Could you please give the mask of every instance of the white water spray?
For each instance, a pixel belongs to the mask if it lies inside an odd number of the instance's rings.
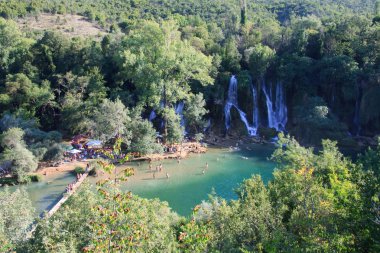
[[[268,115],[268,127],[274,128],[278,131],[284,131],[288,120],[287,115],[287,108],[285,100],[285,96],[283,86],[279,81],[276,85],[276,89],[273,97],[272,86],[269,87],[269,92],[264,80],[262,80],[262,88],[266,98],[267,111]]]
[[[230,80],[228,95],[227,101],[224,109],[225,113],[225,126],[227,131],[230,129],[231,125],[231,118],[230,111],[233,106],[239,113],[241,119],[245,125],[249,135],[252,136],[256,136],[257,134],[257,126],[251,126],[248,121],[245,113],[239,108],[238,104],[237,91],[237,87],[238,83],[236,78],[234,74]],[[258,122],[258,119],[254,124]],[[255,101],[255,97],[254,95],[254,99]],[[254,114],[254,118],[256,117]]]

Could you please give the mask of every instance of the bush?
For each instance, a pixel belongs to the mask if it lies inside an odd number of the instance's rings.
[[[0,185],[4,186],[5,185],[14,185],[18,184],[17,177],[2,177],[4,178],[0,178]]]
[[[258,132],[260,133],[258,134],[268,140],[273,138],[277,136],[277,132],[276,129],[272,128],[260,127]]]
[[[103,161],[103,159],[95,159],[97,160],[90,161],[89,164],[90,169],[89,174],[91,176],[95,176],[99,173],[98,172],[102,167],[99,163],[99,161]]]
[[[56,143],[49,147],[43,158],[45,162],[46,161],[51,161],[56,162],[54,161],[59,161],[63,160],[64,156],[65,149],[64,151],[63,145],[59,144]]]
[[[29,175],[30,181],[33,182],[38,182],[42,181],[42,176],[37,174],[31,174],[33,175]]]
[[[83,167],[78,166],[78,168],[77,166],[74,170],[74,174],[81,174],[85,173],[85,171]]]
[[[98,173],[98,169],[95,167],[94,167],[89,171],[89,175],[92,176],[97,176]]]

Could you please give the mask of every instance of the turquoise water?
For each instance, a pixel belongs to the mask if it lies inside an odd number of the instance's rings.
[[[211,149],[205,154],[193,154],[188,158],[183,160],[178,164],[176,160],[166,160],[152,163],[153,168],[162,162],[164,171],[155,173],[155,179],[153,179],[153,171],[149,171],[149,163],[133,163],[129,164],[135,168],[135,174],[122,188],[126,190],[130,190],[135,194],[147,198],[158,198],[163,201],[167,201],[172,209],[182,215],[186,216],[190,214],[193,207],[201,202],[208,199],[208,195],[214,189],[217,195],[227,199],[232,199],[237,198],[233,190],[245,179],[250,177],[254,174],[260,174],[265,183],[272,178],[274,164],[266,159],[273,153],[273,146],[257,145],[244,147],[239,151],[231,151],[228,149]],[[17,186],[10,187],[11,191],[21,187],[25,187],[28,192],[37,212],[40,213],[55,204],[62,195],[67,185],[72,182],[75,178],[70,172],[63,172],[58,174],[45,177],[42,182],[29,184],[24,186]],[[171,176],[168,180],[166,177],[166,172]],[[97,178],[92,178],[91,181],[95,182]],[[208,168],[205,167],[207,161]],[[204,174],[201,172],[205,170]]]
[[[42,181],[37,183],[32,183],[25,185],[21,185],[8,187],[12,191],[13,191],[19,188],[25,188],[28,193],[33,205],[36,209],[36,213],[39,214],[48,209],[52,207],[56,203],[57,203],[59,199],[62,195],[67,185],[75,180],[75,176],[69,172],[64,172],[57,174],[45,177],[44,177]],[[5,188],[0,189],[1,190]]]
[[[163,172],[156,172],[155,179],[153,179],[153,172],[149,170],[149,164],[145,163],[135,167],[136,173],[123,188],[130,190],[135,194],[147,198],[158,198],[162,201],[167,201],[172,209],[182,215],[190,215],[193,207],[198,204],[203,200],[207,200],[210,193],[214,190],[218,196],[228,199],[234,199],[236,196],[234,191],[244,179],[248,178],[255,174],[260,174],[265,183],[272,178],[272,173],[275,165],[267,159],[272,154],[273,150],[272,146],[255,145],[246,147],[239,151],[232,152],[228,149],[210,149],[206,154],[192,155],[190,158],[183,160],[178,164],[176,160],[171,160],[163,161]],[[154,169],[160,162],[152,163]],[[166,172],[171,176],[168,180],[166,177]],[[206,170],[206,161],[209,167]]]

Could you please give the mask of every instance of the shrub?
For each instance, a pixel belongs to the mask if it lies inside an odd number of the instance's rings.
[[[41,175],[35,174],[31,174],[33,175],[29,175],[30,181],[33,182],[38,182],[42,181],[42,179]]]
[[[94,167],[89,171],[89,175],[92,176],[96,176],[98,172],[98,169],[95,167]]]
[[[83,167],[81,167],[79,166],[75,168],[74,171],[75,174],[81,174],[85,173],[85,171]]]

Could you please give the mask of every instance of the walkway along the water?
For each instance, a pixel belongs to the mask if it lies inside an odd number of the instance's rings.
[[[87,172],[83,174],[82,175],[72,186],[71,190],[63,194],[59,201],[47,212],[46,211],[45,215],[41,218],[48,219],[57,212],[62,205],[72,196],[88,176],[88,172]],[[27,238],[30,238],[36,229],[37,225],[35,222],[31,227],[29,232],[27,234]]]

